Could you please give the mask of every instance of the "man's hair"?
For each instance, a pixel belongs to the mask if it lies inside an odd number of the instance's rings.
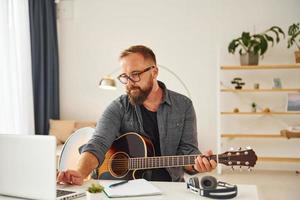
[[[120,56],[119,58],[121,59],[133,53],[138,53],[143,56],[145,60],[149,60],[153,61],[156,66],[156,59],[155,55],[151,49],[145,46],[141,45],[134,45],[136,46],[132,46],[128,48],[121,52]]]

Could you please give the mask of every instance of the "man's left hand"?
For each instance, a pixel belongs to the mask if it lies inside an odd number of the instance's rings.
[[[215,160],[208,160],[206,157],[213,155],[213,153],[210,149],[209,151],[205,152],[204,156],[198,156],[195,160],[194,169],[198,171],[199,172],[209,172],[216,168],[217,164]]]

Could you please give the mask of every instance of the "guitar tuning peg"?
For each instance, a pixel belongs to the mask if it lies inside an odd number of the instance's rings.
[[[232,165],[231,167],[231,171],[233,172],[234,171],[234,167]]]
[[[243,169],[242,170],[242,166],[241,167],[240,165],[239,170],[241,173]]]
[[[240,147],[239,146],[238,151],[241,151],[243,149]]]
[[[251,172],[252,170],[252,168],[250,167],[248,167],[248,171]]]
[[[252,149],[251,146],[247,146],[246,149],[248,150]]]

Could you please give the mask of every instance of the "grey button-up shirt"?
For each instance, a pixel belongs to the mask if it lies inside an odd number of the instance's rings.
[[[160,141],[161,155],[165,156],[170,155],[178,155],[199,154],[200,152],[198,148],[196,119],[195,111],[191,100],[185,96],[167,89],[163,83],[159,81],[159,86],[164,90],[164,97],[157,111],[157,119]],[[143,129],[143,123],[140,106],[134,106],[130,103],[127,95],[122,95],[111,103],[107,108],[98,122],[94,134],[88,143],[84,145],[81,152],[85,152],[87,151],[94,154],[97,158],[100,166],[103,161],[106,153],[115,139],[124,133],[135,132],[147,137],[148,136]],[[183,167],[173,167],[167,169],[173,181],[183,181],[183,176],[184,172]]]

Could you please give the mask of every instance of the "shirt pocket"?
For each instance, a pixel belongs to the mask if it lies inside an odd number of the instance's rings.
[[[183,130],[184,124],[184,118],[176,117],[178,118],[170,118],[168,121],[168,123],[167,128],[168,126],[167,133],[167,139],[169,146],[170,147],[166,147],[169,149],[169,153],[171,153],[173,154],[177,152],[177,149],[179,145]]]

